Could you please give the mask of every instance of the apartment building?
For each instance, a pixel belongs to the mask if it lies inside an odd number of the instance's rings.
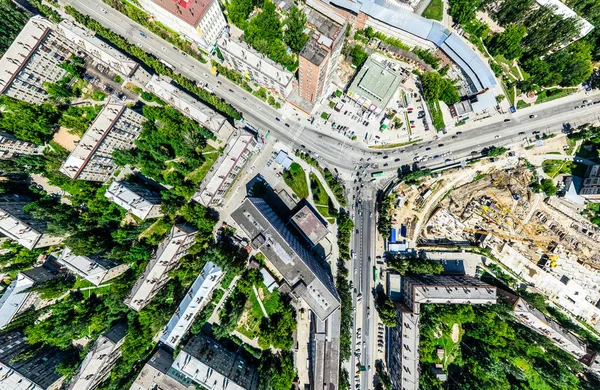
[[[257,51],[244,42],[227,34],[223,34],[221,38],[218,40],[217,45],[223,56],[226,65],[244,76],[249,80],[256,83],[277,94],[282,98],[286,98],[293,90],[293,86],[294,74]]]
[[[113,181],[106,191],[105,196],[110,200],[142,220],[161,217],[163,214],[160,210],[162,199],[160,194],[149,189],[140,184],[134,182],[120,181]]]
[[[92,283],[97,286],[121,275],[131,266],[128,264],[121,264],[109,259],[92,259],[85,256],[75,255],[69,247],[65,247],[59,256],[56,261],[71,272]]]
[[[168,272],[178,267],[180,259],[187,254],[188,249],[194,244],[197,229],[188,224],[180,224],[173,227],[169,234],[157,249],[145,270],[134,285],[130,294],[125,300],[126,304],[135,311],[139,311],[148,304],[169,279]]]
[[[253,154],[257,143],[254,135],[246,131],[241,130],[237,130],[230,138],[224,151],[215,162],[209,171],[201,184],[199,189],[193,197],[197,202],[207,207],[216,207],[222,205],[230,190],[238,177]]]
[[[218,286],[223,274],[223,270],[215,264],[211,262],[207,262],[199,275],[180,303],[177,310],[171,318],[161,336],[160,341],[164,344],[173,349],[177,347],[193,323],[198,314],[210,300],[214,289]]]
[[[83,28],[69,20],[63,20],[57,26],[57,31],[65,38],[74,44],[77,49],[85,52],[94,58],[94,60],[123,76],[128,77],[132,75],[138,67],[138,63],[115,48],[107,44],[96,36],[92,31]]]
[[[227,23],[217,0],[138,0],[139,5],[157,20],[183,36],[184,38],[197,44],[204,50],[211,51],[220,34],[226,27]]]
[[[22,209],[32,201],[24,196],[12,195],[8,195],[0,198],[0,233],[28,249],[44,248],[61,243],[64,238],[63,237],[47,234],[48,227],[45,221],[36,219]]]
[[[0,132],[0,159],[11,159],[18,156],[23,155],[38,155],[42,153],[44,146],[34,144],[29,142],[23,141],[11,135],[6,133]]]
[[[46,346],[40,347],[31,346],[27,341],[27,339],[21,331],[11,331],[0,335],[0,389],[13,390],[56,390],[60,389],[64,381],[64,377],[56,373],[56,369],[59,365],[66,357],[64,352],[56,348]]]
[[[39,104],[49,98],[44,88],[44,82],[55,83],[67,75],[67,71],[57,66],[76,51],[75,44],[53,30],[54,25],[48,20],[39,16],[34,16],[27,23],[0,60],[0,93],[7,95],[16,99],[32,103]]]
[[[157,351],[143,367],[140,373],[136,378],[130,389],[131,390],[193,390],[197,387],[190,385],[191,386],[186,386],[178,382],[171,376],[167,375],[174,361],[172,353],[160,347]]]
[[[234,352],[227,349],[210,336],[201,333],[193,336],[176,358],[169,371],[169,375],[185,386],[195,385],[214,390],[258,390],[259,374],[256,365],[243,358],[239,352]]]
[[[118,324],[101,335],[90,349],[80,366],[78,372],[69,383],[69,390],[94,390],[107,378],[117,361],[121,356],[121,347],[124,342],[128,327],[124,324]]]
[[[299,60],[299,79],[298,92],[300,97],[313,104],[317,102],[326,93],[334,75],[341,53],[345,34],[348,24],[345,20],[341,23],[330,18],[313,8],[307,7],[304,10],[307,16],[307,23],[311,30],[310,39],[300,53]]]
[[[600,202],[600,164],[589,167],[587,171],[580,190],[579,195],[588,200],[594,202]]]
[[[128,150],[134,148],[134,142],[139,136],[141,132],[141,126],[145,118],[122,104],[113,102],[109,102],[102,110],[85,133],[75,148],[70,154],[60,171],[72,179],[104,182],[111,176],[117,167],[112,156],[113,150]]]

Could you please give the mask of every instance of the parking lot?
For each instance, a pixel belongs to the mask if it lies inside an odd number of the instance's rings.
[[[86,57],[85,62],[86,72],[84,76],[84,79],[89,82],[94,90],[100,90],[104,92],[108,95],[111,95],[123,101],[127,99],[133,100],[137,100],[138,97],[130,91],[122,87],[121,83],[116,83],[114,80],[116,73],[112,72],[109,68],[95,61],[90,57]]]

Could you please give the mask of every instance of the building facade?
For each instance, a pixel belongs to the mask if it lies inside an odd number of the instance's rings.
[[[187,254],[188,249],[194,244],[197,231],[194,227],[186,224],[181,224],[173,227],[169,234],[157,249],[142,275],[138,279],[129,295],[125,300],[126,304],[135,311],[139,311],[148,304],[169,279],[168,272],[178,267],[180,259]]]
[[[196,43],[204,50],[210,51],[221,33],[227,25],[227,23],[217,0],[138,0],[140,6],[160,22],[180,34],[186,39]]]
[[[49,97],[44,88],[44,82],[54,83],[66,76],[69,72],[58,66],[73,53],[77,51],[74,44],[54,30],[54,25],[48,20],[39,16],[34,16],[27,23],[0,60],[0,93],[4,94],[13,98],[31,103],[40,104]]]
[[[161,217],[163,214],[160,210],[162,199],[159,193],[152,191],[137,183],[124,181],[113,181],[106,191],[105,196],[110,200],[142,220]]]
[[[594,165],[588,168],[586,175],[583,181],[581,189],[579,195],[586,199],[590,201],[596,202],[600,202],[600,164]]]
[[[107,281],[115,278],[123,274],[131,266],[128,264],[120,264],[112,260],[104,259],[94,259],[84,256],[75,255],[69,247],[65,247],[59,256],[56,261],[71,272],[92,283],[97,286]]]
[[[113,173],[117,167],[112,156],[113,150],[128,150],[134,148],[134,142],[139,136],[141,132],[141,126],[146,118],[139,114],[119,103],[109,102],[101,111],[85,133],[75,148],[70,154],[60,170],[64,174],[73,179],[105,182]]]
[[[18,156],[23,155],[40,155],[45,147],[38,145],[28,142],[20,140],[13,136],[9,134],[0,132],[0,159],[11,159]]]

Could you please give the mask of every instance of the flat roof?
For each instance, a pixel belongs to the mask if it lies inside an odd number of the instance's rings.
[[[16,277],[11,282],[9,286],[5,290],[3,294],[0,298],[0,329],[2,329],[12,321],[18,311],[20,310],[29,294],[24,290],[26,290],[34,285],[34,281],[30,278],[22,273],[18,273]]]
[[[355,94],[366,98],[380,108],[385,108],[398,87],[401,81],[400,75],[387,68],[382,64],[369,57],[362,67],[350,86],[349,90]]]
[[[158,5],[172,14],[186,23],[196,28],[202,18],[208,9],[212,4],[214,0],[150,0],[154,3]]]
[[[306,59],[316,66],[320,66],[328,55],[328,51],[319,44],[316,39],[311,37],[304,47],[300,53],[300,56]]]
[[[65,247],[57,259],[57,262],[65,266],[70,271],[89,281],[95,285],[99,285],[104,279],[109,270],[120,265],[112,260],[105,260],[97,259],[95,260],[85,256],[76,255],[72,252],[70,247]]]
[[[134,215],[142,219],[145,219],[155,206],[161,204],[161,200],[160,195],[136,183],[124,181],[113,181],[105,193],[105,196],[110,200]]]
[[[295,214],[291,218],[291,220],[294,224],[313,245],[315,245],[325,237],[329,232],[326,225],[321,220],[312,208],[307,205],[305,205]]]
[[[23,207],[31,201],[26,197],[21,197],[17,195],[10,195],[0,198],[0,232],[9,238],[17,242],[21,245],[30,250],[34,249],[41,237],[46,224],[43,221],[34,219],[31,215],[23,211]]]
[[[305,7],[304,12],[307,17],[307,24],[315,29],[317,34],[319,35],[318,41],[331,49],[332,45],[338,38],[342,32],[342,25],[324,15],[315,9],[310,7]]]

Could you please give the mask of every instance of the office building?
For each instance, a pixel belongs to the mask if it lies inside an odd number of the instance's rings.
[[[294,74],[279,64],[271,60],[245,43],[236,38],[230,36],[224,33],[218,41],[217,45],[223,56],[225,64],[230,68],[245,76],[249,81],[255,82],[269,90],[278,94],[281,98],[285,98],[292,92],[293,86]]]
[[[127,332],[127,326],[124,324],[118,324],[101,335],[90,349],[80,366],[78,372],[69,383],[69,390],[94,390],[105,380],[121,355],[121,347],[125,339]]]
[[[138,183],[123,181],[113,181],[105,193],[107,198],[137,217],[143,220],[146,219],[156,218],[164,215],[160,210],[162,199],[159,193],[152,191]]]
[[[76,51],[73,43],[53,30],[54,25],[48,20],[39,16],[34,16],[27,23],[0,60],[0,93],[7,95],[16,99],[32,103],[39,104],[49,98],[44,88],[44,82],[54,83],[60,80],[68,74],[66,70],[58,66]]]
[[[226,118],[168,81],[164,78],[154,75],[146,85],[146,89],[156,95],[164,101],[198,123],[205,128],[220,138],[227,138],[233,128]]]
[[[85,256],[75,255],[69,247],[65,247],[59,256],[56,261],[70,271],[75,274],[97,286],[117,277],[123,274],[131,266],[128,264],[120,264],[113,260],[96,258],[95,260]]]
[[[164,24],[171,29],[183,36],[184,38],[197,44],[205,51],[211,51],[215,42],[227,25],[227,23],[218,3],[219,2],[215,0],[138,0],[139,5],[158,21]]]
[[[0,299],[0,330],[7,325],[17,316],[28,309],[35,307],[39,308],[43,305],[38,293],[33,291],[26,291],[30,288],[44,283],[57,277],[58,273],[42,267],[37,267],[18,273],[4,292]]]
[[[129,390],[192,390],[197,389],[195,385],[185,386],[167,374],[171,367],[174,361],[172,354],[164,349],[160,348],[157,351],[144,366]]]
[[[28,249],[44,248],[61,243],[64,237],[51,235],[46,233],[48,229],[46,222],[34,218],[22,209],[30,203],[30,199],[22,196],[12,195],[0,197],[0,233]]]
[[[0,132],[0,159],[11,159],[18,156],[23,155],[37,155],[41,154],[44,148],[43,146],[20,140],[15,137],[11,135],[6,133]]]
[[[105,66],[123,76],[128,77],[132,75],[139,65],[136,61],[125,55],[115,48],[107,44],[96,36],[92,31],[83,28],[69,20],[64,19],[57,26],[57,31],[61,34],[68,40],[74,44],[77,49],[86,53],[93,57],[95,61]]]
[[[589,167],[587,171],[580,190],[579,195],[588,200],[594,202],[600,202],[600,164]]]
[[[236,130],[229,139],[224,151],[214,163],[201,184],[199,189],[193,197],[197,202],[207,207],[214,207],[222,205],[230,190],[247,163],[252,156],[257,143],[254,135],[244,130]]]
[[[67,158],[60,171],[72,179],[105,182],[117,168],[112,156],[114,150],[128,150],[134,148],[134,142],[139,136],[141,132],[141,126],[146,118],[139,114],[119,103],[109,102],[101,111],[85,133],[77,145]]]
[[[195,385],[214,390],[258,390],[259,372],[254,364],[245,360],[239,353],[230,351],[209,336],[201,333],[193,336],[176,358],[168,374],[186,386]]]
[[[427,275],[402,277],[398,275],[390,275],[390,296],[396,300],[397,314],[397,326],[390,329],[390,345],[387,364],[392,382],[392,390],[417,390],[419,386],[419,370],[420,304],[491,304],[496,303],[496,288],[470,276],[453,276]]]
[[[369,110],[379,114],[386,108],[391,98],[397,91],[401,81],[401,76],[392,69],[388,68],[383,64],[369,57],[358,72],[348,90],[348,95],[359,104],[364,107],[368,107]]]
[[[211,262],[207,262],[203,269],[183,299],[180,303],[178,308],[170,320],[159,340],[171,348],[175,349],[187,332],[193,323],[197,315],[210,300],[214,289],[218,286],[223,274],[223,270],[215,264]]]
[[[65,354],[61,350],[47,346],[39,347],[34,347],[29,344],[24,334],[20,331],[11,331],[0,335],[0,389],[13,390],[57,390],[61,388],[64,378],[56,372],[57,366],[66,358]]]
[[[188,224],[180,224],[173,227],[168,235],[157,249],[145,270],[134,285],[130,294],[124,302],[135,311],[139,311],[148,304],[169,279],[168,272],[178,267],[180,259],[187,254],[188,249],[194,244],[197,229]]]
[[[300,53],[299,58],[299,78],[298,93],[300,97],[312,104],[316,103],[327,91],[336,70],[341,52],[348,23],[344,21],[340,23],[334,19],[329,18],[313,8],[307,7],[304,10],[307,16],[307,24],[311,29],[310,39]]]

